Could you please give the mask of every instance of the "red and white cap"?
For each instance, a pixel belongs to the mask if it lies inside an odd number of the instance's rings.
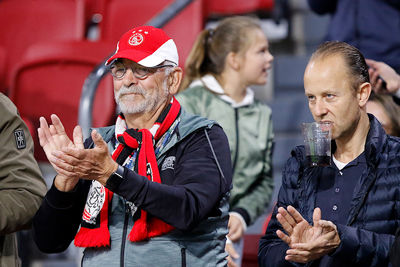
[[[126,58],[146,67],[153,67],[158,65],[167,60],[176,64],[177,65],[180,63],[176,46],[174,42],[163,30],[150,26],[140,26],[130,30],[123,35],[118,42],[115,54],[107,60],[106,65],[109,65],[114,59],[121,58]]]

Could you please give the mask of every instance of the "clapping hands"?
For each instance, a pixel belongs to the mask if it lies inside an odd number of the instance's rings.
[[[319,258],[331,252],[340,245],[340,240],[336,225],[329,221],[321,220],[321,210],[318,208],[314,209],[313,218],[313,226],[308,223],[294,207],[288,205],[287,209],[280,207],[276,217],[285,232],[278,230],[276,232],[279,238],[289,245],[285,258],[286,260],[301,263],[305,263]]]
[[[104,185],[111,174],[116,170],[118,165],[112,158],[109,152],[107,145],[97,131],[93,130],[91,135],[95,145],[94,149],[85,149],[83,143],[83,135],[80,126],[75,127],[73,133],[73,142],[67,135],[63,125],[57,115],[52,114],[51,119],[52,123],[49,127],[44,117],[40,117],[40,127],[38,130],[40,144],[44,150],[47,158],[58,174],[54,182],[56,187],[61,191],[68,191],[72,190],[80,179],[97,180]]]

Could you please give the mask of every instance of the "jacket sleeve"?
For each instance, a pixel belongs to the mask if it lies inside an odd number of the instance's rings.
[[[0,148],[0,236],[2,236],[29,227],[32,219],[40,204],[46,191],[46,186],[36,161],[33,155],[33,140],[26,125],[20,117],[14,104],[4,95],[0,93]],[[19,149],[17,146],[17,139],[20,139]]]
[[[321,15],[329,13],[334,13],[336,10],[337,0],[307,0],[309,5],[310,9],[316,13]]]
[[[187,230],[194,226],[209,215],[209,214],[217,205],[224,194],[230,190],[232,179],[229,147],[227,138],[221,127],[214,125],[211,129],[207,129],[209,137],[213,147],[214,152],[211,149],[203,128],[197,131],[188,136],[177,145],[181,151],[177,154],[172,181],[172,184],[161,184],[150,181],[145,177],[139,175],[132,171],[126,169],[124,173],[125,179],[114,192],[131,201],[150,214],[181,230]],[[216,153],[215,154],[224,176],[223,178],[221,174],[212,153]]]
[[[81,220],[83,210],[87,194],[88,186],[86,191],[84,190],[83,181],[81,180],[73,192],[61,192],[53,184],[49,191],[48,191],[42,204],[35,216],[33,222],[33,239],[40,250],[45,253],[58,253],[67,249],[77,233]]]
[[[81,221],[82,215],[91,181],[80,180],[72,192],[63,192],[58,190],[53,184],[47,193],[42,203],[33,220],[33,238],[36,244],[41,251],[47,253],[58,253],[66,250],[74,238],[78,230]],[[91,137],[84,142],[85,148],[92,142]]]
[[[387,266],[389,263],[389,259],[390,249],[395,239],[395,235],[384,234],[380,234],[359,228],[338,224],[337,226],[341,242],[339,246],[331,256],[331,257],[341,259],[342,263],[350,260],[351,258],[357,266],[368,266],[372,267]]]
[[[251,224],[256,220],[258,216],[265,212],[266,206],[270,201],[271,199],[274,187],[274,181],[272,175],[272,164],[273,142],[273,130],[271,116],[269,116],[269,120],[267,124],[267,144],[264,157],[263,158],[263,170],[257,178],[256,176],[257,182],[247,194],[240,199],[233,209],[233,211],[240,213],[245,220],[247,224]]]
[[[297,197],[296,192],[297,183],[299,172],[299,164],[294,157],[291,157],[286,164],[282,176],[282,184],[278,196],[278,200],[267,228],[265,235],[260,240],[259,244],[258,257],[259,265],[260,267],[267,266],[281,267],[292,266],[304,266],[304,265],[291,262],[285,260],[286,251],[289,249],[288,245],[279,238],[276,234],[277,229],[284,231],[276,217],[277,211],[279,207],[287,207],[288,205],[297,206],[295,202]]]

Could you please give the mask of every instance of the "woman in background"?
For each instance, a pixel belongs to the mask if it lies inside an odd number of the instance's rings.
[[[254,99],[254,94],[249,85],[266,85],[268,72],[272,65],[273,57],[270,53],[267,40],[257,21],[253,18],[236,16],[224,19],[216,28],[203,30],[199,35],[189,55],[185,65],[185,75],[181,88],[181,92],[177,97],[181,104],[187,111],[215,120],[222,126],[226,133],[230,144],[233,173],[233,188],[231,192],[230,204],[231,208],[228,226],[229,230],[227,237],[228,266],[240,266],[243,247],[243,236],[248,225],[252,224],[266,209],[270,202],[273,191],[272,164],[273,130],[272,130],[271,111],[269,107]]]
[[[372,93],[367,103],[366,108],[367,112],[373,114],[378,120],[381,123],[387,134],[394,136],[400,136],[400,106],[395,103],[392,96],[388,94],[376,94]]]

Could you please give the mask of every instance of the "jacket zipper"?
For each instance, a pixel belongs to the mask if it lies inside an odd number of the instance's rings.
[[[186,250],[185,248],[181,248],[181,265],[182,267],[186,267]]]
[[[124,267],[124,260],[125,248],[127,232],[127,229],[129,217],[129,209],[125,202],[125,214],[123,231],[121,243],[120,263],[120,267]]]
[[[234,108],[235,112],[235,126],[236,142],[235,153],[232,166],[232,174],[234,173],[236,166],[238,154],[239,144],[239,136],[238,117],[238,108]]]

